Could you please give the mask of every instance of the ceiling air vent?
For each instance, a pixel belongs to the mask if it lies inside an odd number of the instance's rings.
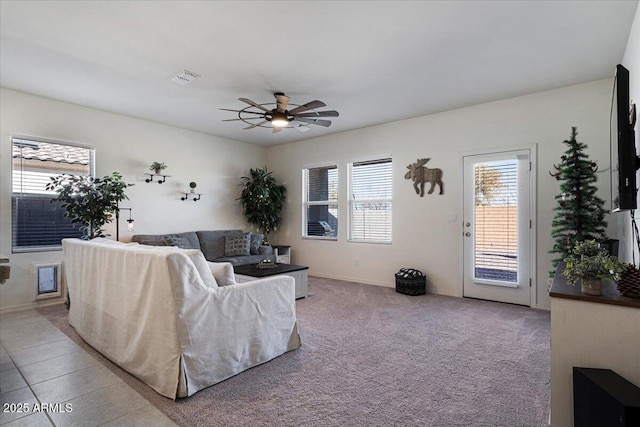
[[[185,85],[200,77],[201,76],[197,74],[186,70],[184,70],[169,78],[174,82],[183,85]]]

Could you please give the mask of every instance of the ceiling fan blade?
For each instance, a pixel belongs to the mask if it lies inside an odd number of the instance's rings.
[[[273,133],[277,133],[279,132],[284,128],[280,127],[275,127],[274,125],[272,132]]]
[[[239,100],[253,106],[266,112],[270,112],[270,110],[255,102],[246,98],[239,98]]]
[[[312,109],[320,108],[325,106],[327,105],[323,102],[318,100],[314,100],[307,103],[303,105],[297,107],[290,111],[290,114],[295,114]]]
[[[267,120],[263,120],[263,121],[249,126],[242,129],[245,130],[246,130],[261,126],[262,124],[267,123]]]
[[[250,117],[242,118],[226,119],[221,120],[223,121],[237,121],[254,120],[263,119],[263,117],[261,116],[259,117]]]
[[[277,105],[277,111],[283,113],[286,111],[287,106],[290,99],[290,97],[286,96],[282,93],[277,93],[273,95],[276,97]]]
[[[307,117],[311,118],[316,117],[338,117],[339,115],[338,111],[332,110],[328,111],[325,111],[313,112],[298,114],[294,114],[295,117]]]
[[[322,120],[309,118],[305,118],[295,117],[295,120],[301,122],[318,125],[326,127],[330,126],[332,122],[328,120]]]
[[[257,112],[245,110],[237,110],[222,108],[219,110],[228,111],[240,113],[248,113],[253,114],[264,115],[264,113],[262,112]]]

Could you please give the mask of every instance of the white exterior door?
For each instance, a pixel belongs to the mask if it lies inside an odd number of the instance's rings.
[[[463,157],[463,296],[531,306],[531,254],[530,175],[530,149]]]

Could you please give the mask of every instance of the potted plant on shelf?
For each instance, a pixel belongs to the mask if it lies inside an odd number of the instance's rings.
[[[242,187],[241,196],[238,198],[242,212],[246,219],[251,224],[256,225],[264,235],[264,244],[269,244],[268,240],[268,236],[271,231],[276,230],[277,226],[282,222],[282,211],[286,197],[286,187],[278,183],[265,166],[264,168],[250,169],[250,177],[242,177],[240,186]]]
[[[113,215],[118,208],[118,202],[129,198],[125,194],[125,189],[134,184],[128,184],[122,181],[122,175],[113,171],[112,175],[98,178],[74,175],[61,175],[51,178],[50,182],[46,185],[46,189],[56,191],[58,195],[57,200],[62,201],[62,205],[65,210],[64,216],[70,219],[73,224],[80,224],[83,239],[92,239],[96,237],[105,237],[102,227],[111,220]]]
[[[609,255],[606,249],[602,248],[596,240],[587,240],[576,243],[571,255],[565,258],[566,267],[562,274],[567,278],[567,282],[575,287],[580,279],[582,292],[589,295],[602,295],[602,280],[606,279],[615,281],[620,279],[620,273],[625,269],[625,264],[615,257]]]
[[[150,165],[149,170],[154,171],[155,174],[158,175],[162,174],[162,171],[167,168],[166,164],[163,162],[159,162],[155,161]]]

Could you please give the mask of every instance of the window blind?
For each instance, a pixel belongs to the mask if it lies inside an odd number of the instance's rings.
[[[61,203],[56,200],[58,194],[45,188],[51,177],[66,174],[89,176],[93,174],[94,149],[54,142],[13,137],[12,143],[12,252],[22,252],[60,248],[62,237],[81,237],[79,227],[70,223],[64,216],[64,210]]]
[[[477,279],[493,280],[509,282],[517,282],[518,221],[517,190],[518,186],[517,173],[517,160],[475,164],[474,178],[475,184],[475,208],[474,259],[475,275]]]
[[[382,242],[391,242],[392,230],[392,162],[390,158],[362,162],[354,162],[350,168],[351,173],[350,180],[350,220],[349,239],[353,241]]]
[[[338,225],[338,169],[336,165],[305,169],[303,175],[304,183],[303,188],[305,192],[303,200],[303,228],[302,232],[304,237],[324,237],[332,238],[337,237]]]

